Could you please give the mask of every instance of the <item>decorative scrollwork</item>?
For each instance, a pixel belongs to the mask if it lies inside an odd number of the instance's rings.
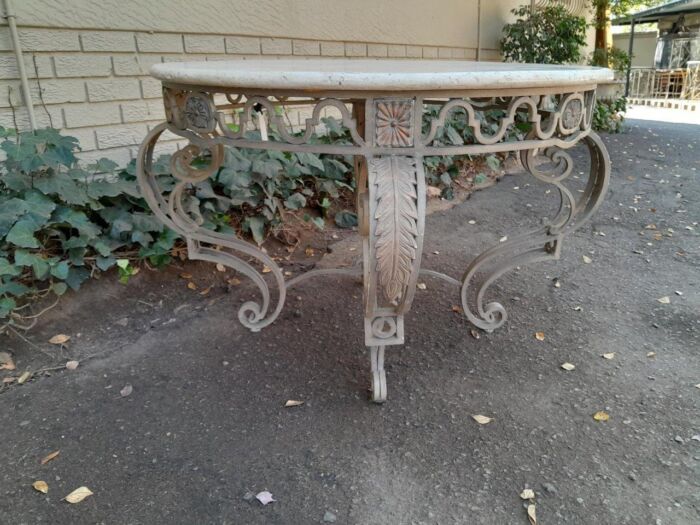
[[[262,296],[261,302],[249,301],[240,306],[238,317],[243,325],[253,331],[257,331],[273,322],[281,312],[285,299],[286,290],[282,271],[273,259],[256,247],[231,235],[218,233],[203,227],[188,214],[184,201],[187,188],[206,179],[217,171],[223,158],[223,148],[219,145],[208,146],[210,153],[209,164],[202,168],[193,168],[191,162],[203,152],[197,145],[190,145],[182,149],[172,157],[171,166],[174,176],[180,180],[172,189],[169,194],[165,194],[159,185],[153,169],[153,151],[158,140],[167,127],[164,123],[152,129],[142,144],[137,159],[136,172],[142,195],[157,218],[167,227],[183,236],[187,240],[189,258],[220,263],[244,274],[256,285]],[[270,312],[271,298],[269,285],[259,271],[249,263],[229,252],[216,248],[225,248],[242,254],[269,268],[278,290],[275,308]]]
[[[560,198],[559,210],[553,219],[545,221],[543,227],[535,231],[513,238],[486,251],[471,262],[464,275],[461,290],[462,304],[465,314],[471,322],[482,329],[491,331],[502,325],[508,317],[502,304],[496,302],[484,303],[485,292],[496,279],[514,267],[541,261],[559,259],[561,251],[561,245],[565,235],[581,227],[601,204],[608,187],[610,171],[610,161],[606,150],[597,134],[591,133],[583,139],[591,159],[588,182],[585,189],[578,199],[563,183],[572,171],[573,161],[568,152],[555,148],[548,148],[541,152],[533,150],[521,151],[521,160],[526,170],[541,181],[552,184],[558,189]],[[469,299],[475,275],[488,268],[482,281],[475,290],[474,299]],[[548,160],[543,169],[536,160],[539,154]],[[472,304],[476,305],[476,310],[472,310]]]

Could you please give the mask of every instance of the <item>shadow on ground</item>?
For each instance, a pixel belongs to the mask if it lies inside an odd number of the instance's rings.
[[[614,165],[610,196],[593,221],[567,240],[561,261],[518,269],[495,284],[491,294],[505,303],[511,319],[496,332],[473,339],[468,323],[451,308],[458,303],[456,291],[427,278],[407,319],[407,345],[387,352],[389,400],[383,407],[367,403],[368,357],[362,343],[361,285],[354,279],[323,278],[293,290],[281,319],[258,335],[237,324],[237,307],[254,292],[244,284],[230,288],[210,265],[186,264],[200,290],[214,284],[206,296],[188,289],[177,268],[140,274],[124,287],[108,277],[65,299],[30,336],[39,344],[58,332],[73,336],[68,346],[49,358],[15,338],[0,341],[15,353],[18,370],[47,368],[70,359],[84,360],[76,371],[48,370],[26,384],[7,387],[0,397],[0,523],[151,523],[304,524],[333,519],[346,524],[483,524],[528,523],[519,492],[533,487],[540,524],[687,524],[700,522],[700,388],[700,235],[700,127],[633,121],[627,134],[605,137]],[[525,175],[510,176],[451,210],[428,217],[423,266],[459,276],[470,259],[503,236],[538,225],[539,211],[554,195]],[[60,500],[80,485],[87,485],[95,495],[74,506]],[[265,507],[245,495],[269,489],[277,501]],[[50,485],[47,496],[32,490],[31,484],[40,478]],[[601,409],[611,414],[608,422],[596,422],[591,415]],[[475,413],[495,418],[481,427],[471,417]],[[305,400],[301,408],[282,408],[287,399]],[[56,449],[60,456],[42,467],[40,459]],[[128,398],[119,394],[126,383],[134,387]],[[570,361],[576,369],[567,373],[559,366]],[[544,342],[532,337],[537,330],[545,333]],[[611,361],[600,355],[614,351]]]

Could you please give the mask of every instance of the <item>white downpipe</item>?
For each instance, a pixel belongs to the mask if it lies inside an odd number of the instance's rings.
[[[9,28],[17,63],[17,67],[20,77],[24,101],[28,112],[30,127],[32,131],[37,129],[36,121],[31,96],[28,80],[26,72],[20,43],[16,25],[16,17],[12,0],[4,0],[5,16],[8,22]]]

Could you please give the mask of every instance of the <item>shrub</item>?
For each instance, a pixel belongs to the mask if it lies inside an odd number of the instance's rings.
[[[608,100],[597,100],[594,111],[592,123],[593,128],[598,131],[602,131],[612,133],[618,133],[624,130],[624,114],[626,110],[626,106],[627,100],[623,95],[614,99]]]
[[[581,49],[586,43],[586,22],[584,18],[569,14],[562,5],[552,5],[531,11],[530,6],[522,6],[510,12],[519,18],[513,23],[505,25],[503,29],[504,36],[500,44],[505,61],[550,64],[579,63],[582,59]]]
[[[607,67],[614,70],[618,75],[626,72],[631,64],[631,58],[629,54],[623,50],[611,46],[606,50],[598,49],[593,52],[589,61],[589,64],[598,66]]]

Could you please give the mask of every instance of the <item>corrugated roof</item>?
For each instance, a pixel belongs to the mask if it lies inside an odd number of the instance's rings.
[[[648,23],[657,22],[661,19],[667,17],[700,12],[700,0],[675,0],[665,4],[652,8],[615,19],[611,21],[611,25],[630,25],[633,18],[636,23]]]

